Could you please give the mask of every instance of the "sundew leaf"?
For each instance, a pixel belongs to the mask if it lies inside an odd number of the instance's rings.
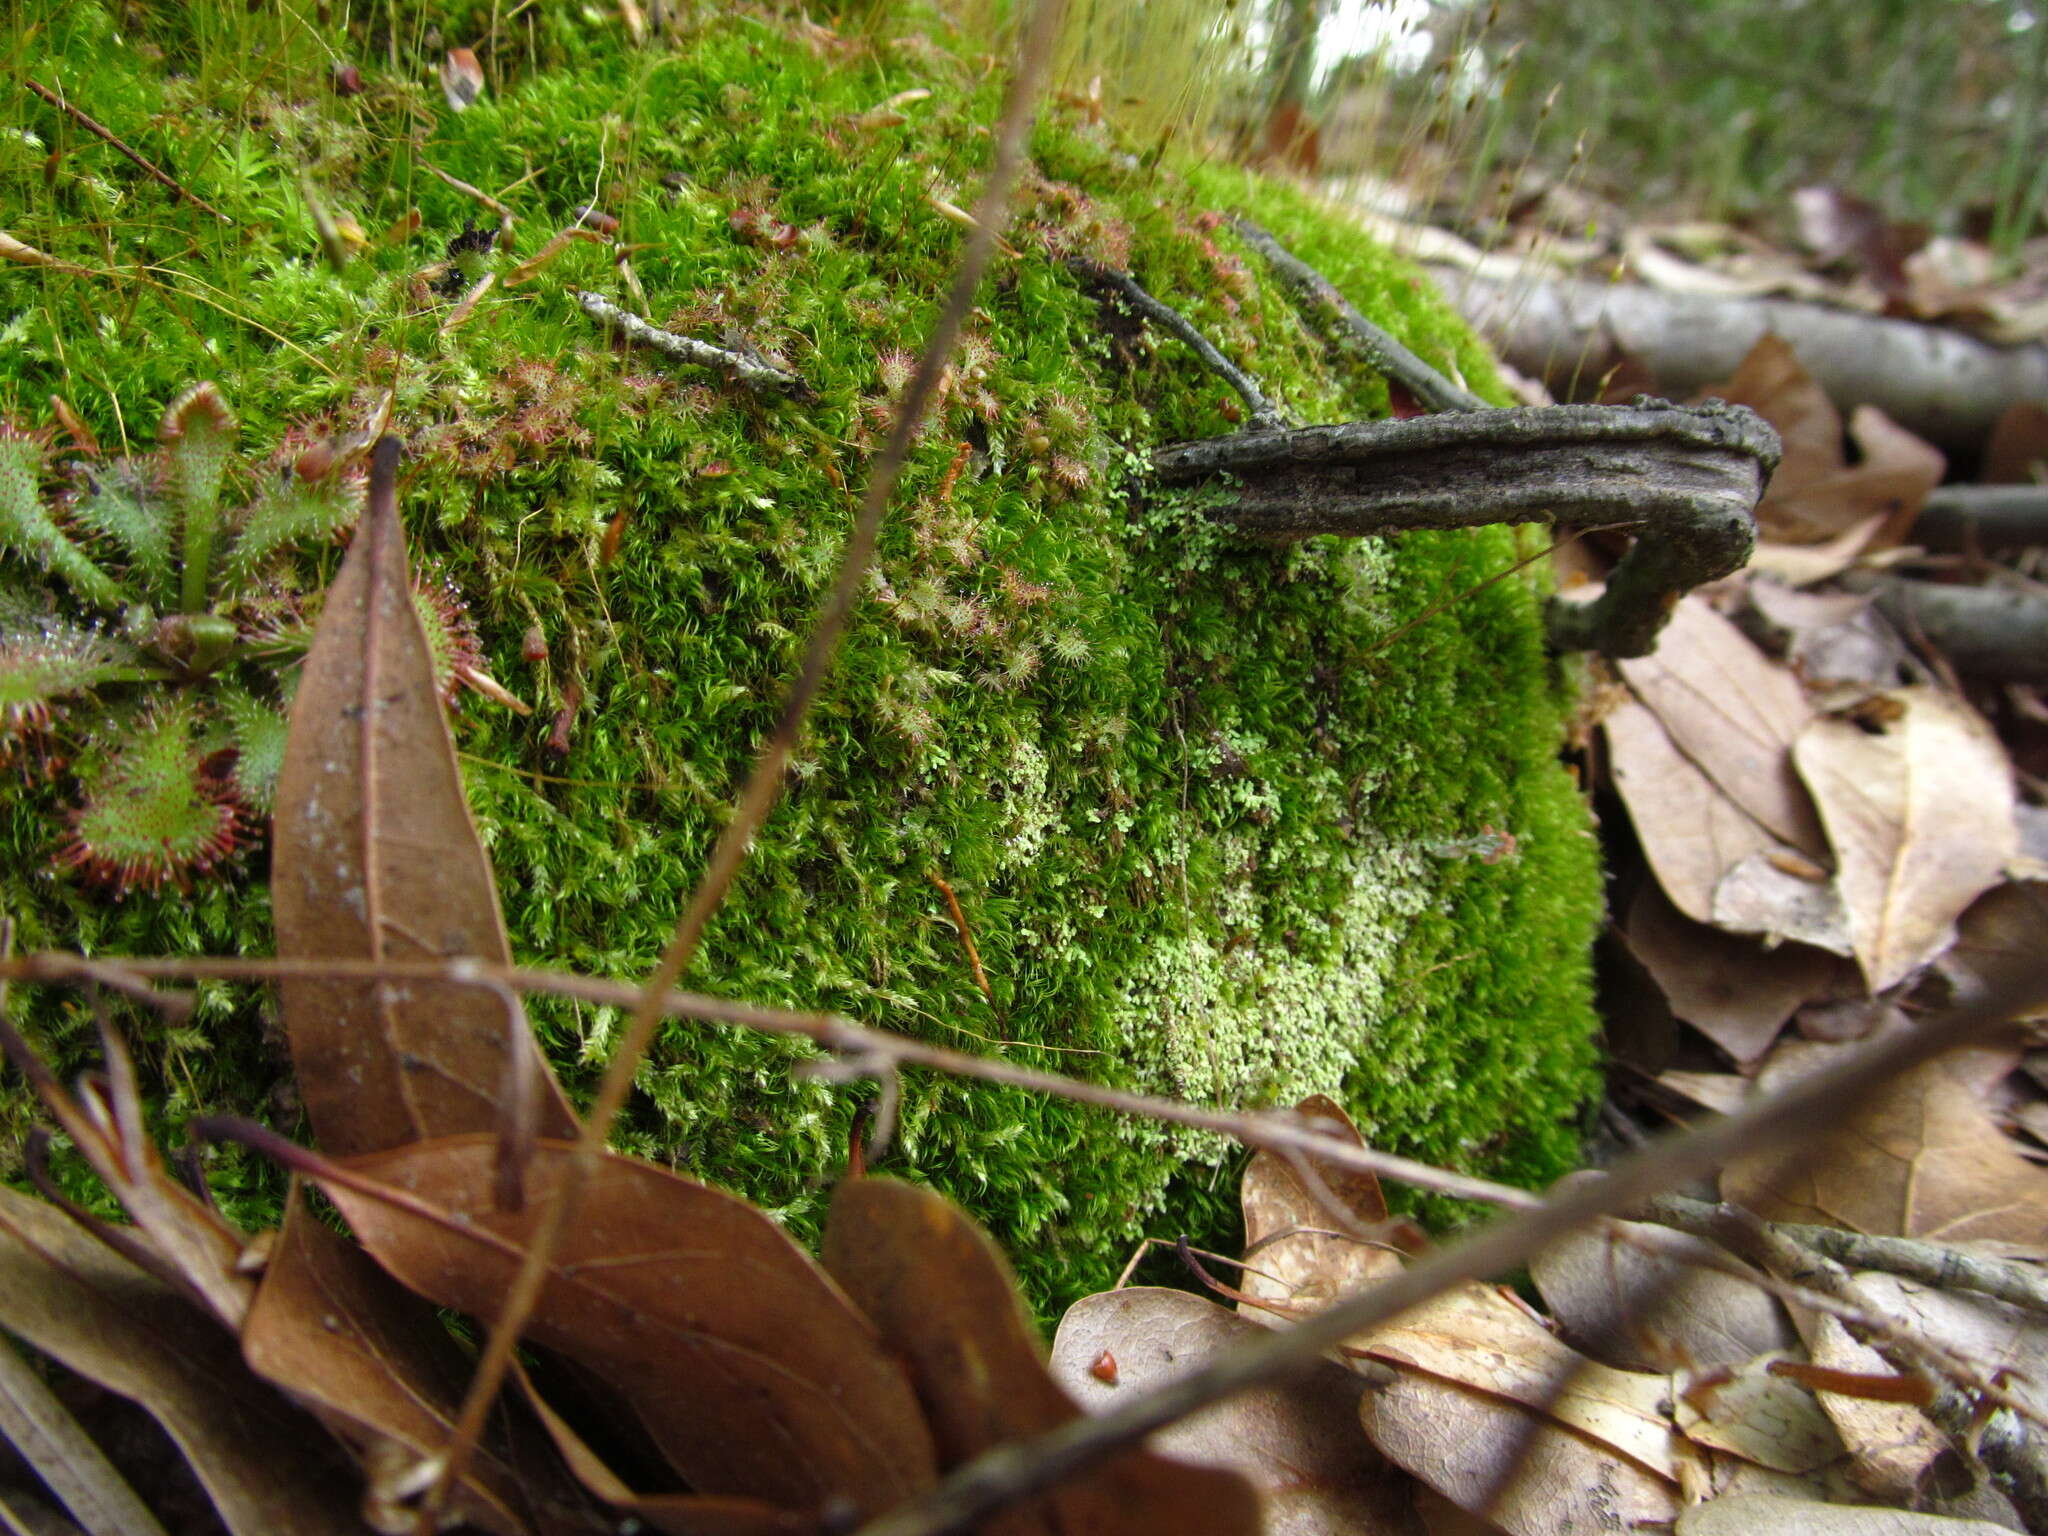
[[[932,1437],[901,1365],[846,1295],[769,1217],[742,1199],[636,1160],[605,1154],[584,1184],[525,1335],[584,1364],[628,1400],[665,1456],[698,1493],[743,1495],[803,1509],[842,1499],[870,1517],[930,1486],[935,1477]],[[439,1304],[483,1316],[494,1316],[575,1149],[563,1141],[540,1141],[527,1170],[530,1196],[518,1210],[501,1209],[491,1196],[497,1139],[477,1134],[425,1142],[349,1161],[347,1180],[309,1168],[372,1255],[402,1282]],[[376,1184],[404,1192],[402,1202],[375,1192]]]
[[[490,866],[470,817],[426,639],[415,611],[396,499],[397,439],[385,437],[375,452],[369,508],[330,592],[296,694],[276,799],[272,891],[279,955],[289,958],[414,961],[467,957],[509,966],[510,954]],[[284,1018],[307,1112],[322,1146],[336,1155],[367,1153],[429,1138],[497,1127],[499,1099],[521,1074],[540,1085],[535,1131],[573,1140],[577,1122],[529,1032],[516,997],[499,990],[420,979],[397,985],[351,980],[293,979],[281,983]]]
[[[124,599],[119,585],[90,559],[49,514],[41,500],[38,479],[43,452],[42,443],[19,432],[0,430],[0,553],[10,554],[63,577],[83,599],[101,608],[116,609]]]
[[[1081,1410],[1053,1378],[1025,1313],[1010,1268],[985,1232],[944,1197],[899,1181],[867,1177],[844,1180],[834,1195],[823,1247],[824,1262],[906,1364],[931,1421],[943,1467],[957,1466],[1007,1441],[1043,1433],[1081,1416]],[[1174,1531],[1190,1536],[1226,1536],[1262,1530],[1259,1502],[1248,1483],[1231,1471],[1183,1465],[1141,1450],[1123,1453],[1099,1469],[985,1519],[979,1528],[996,1536],[1054,1536],[1055,1532]]]
[[[296,475],[269,485],[245,513],[225,569],[224,589],[229,592],[241,590],[273,555],[286,548],[323,539],[348,526],[359,514],[358,500],[338,473],[311,479]]]
[[[70,516],[82,527],[109,539],[121,549],[150,597],[165,598],[172,592],[174,571],[172,548],[174,514],[167,497],[153,482],[146,462],[126,460],[88,472],[88,491],[73,504]]]

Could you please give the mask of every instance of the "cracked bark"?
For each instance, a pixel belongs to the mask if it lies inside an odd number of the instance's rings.
[[[1164,448],[1153,455],[1153,481],[1164,487],[1228,485],[1235,498],[1209,512],[1214,519],[1249,537],[1283,542],[1318,534],[1358,535],[1539,521],[1569,527],[1621,524],[1638,530],[1638,538],[1593,603],[1551,602],[1546,619],[1553,645],[1626,657],[1649,653],[1672,606],[1686,590],[1739,569],[1755,544],[1754,508],[1780,456],[1777,436],[1753,411],[1715,403],[1687,408],[1643,397],[1625,407],[1565,406],[1476,411],[1288,430],[1256,430]]]

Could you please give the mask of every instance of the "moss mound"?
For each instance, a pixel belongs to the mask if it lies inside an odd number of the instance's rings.
[[[1220,539],[1195,505],[1129,495],[1148,445],[1230,431],[1236,403],[1179,345],[1108,318],[1060,260],[1078,252],[1131,269],[1308,422],[1384,414],[1385,388],[1324,346],[1216,215],[1247,210],[1424,355],[1494,389],[1481,351],[1411,274],[1291,191],[1244,174],[1135,154],[1080,104],[1047,108],[1014,227],[886,530],[879,565],[780,806],[690,979],[705,991],[813,1008],[1054,1069],[1215,1103],[1253,1106],[1335,1089],[1386,1147],[1523,1181],[1567,1167],[1593,1059],[1586,953],[1600,888],[1585,815],[1555,757],[1562,700],[1528,585],[1512,578],[1460,597],[1515,557],[1508,531],[1260,549]],[[671,47],[635,52],[594,9],[531,6],[492,38],[488,12],[441,11],[440,35],[318,32],[231,4],[125,12],[75,3],[16,7],[10,53],[232,221],[175,198],[58,111],[18,94],[0,131],[0,181],[18,238],[74,267],[0,269],[0,406],[37,425],[55,391],[109,444],[199,377],[232,399],[254,453],[364,421],[387,389],[411,448],[404,504],[416,548],[468,597],[490,672],[537,707],[528,719],[471,698],[456,731],[521,958],[623,978],[650,966],[771,718],[900,384],[947,279],[987,147],[999,87],[940,31],[864,41],[750,11],[696,23]],[[931,1179],[988,1219],[1047,1302],[1099,1285],[1141,1230],[1214,1230],[1231,1200],[1217,1145],[1019,1093],[917,1076],[905,1082],[896,1166]],[[658,1041],[622,1139],[631,1149],[736,1188],[808,1231],[866,1088],[803,1077],[807,1046],[679,1025]],[[28,943],[113,952],[268,952],[261,870],[164,897],[95,898],[55,869],[64,782],[8,781],[0,893]],[[132,1020],[169,1132],[200,1107],[290,1106],[248,994],[214,986],[191,1021]],[[655,324],[779,358],[817,397],[783,402],[609,342],[569,297],[579,287],[631,301],[607,247],[577,241],[525,283],[514,270],[589,204],[617,219]],[[610,1011],[536,999],[532,1018],[572,1091],[589,1087],[619,1020]],[[458,115],[431,81],[440,43],[483,40],[493,88]],[[75,1065],[89,1044],[77,998],[33,999],[40,1039]],[[498,195],[520,218],[516,253],[480,249],[494,217],[428,168]],[[233,1205],[275,1198],[265,1172],[216,1152]],[[938,884],[957,892],[987,971],[983,997]],[[447,330],[455,297],[487,269],[502,281]],[[325,262],[316,203],[351,261]]]

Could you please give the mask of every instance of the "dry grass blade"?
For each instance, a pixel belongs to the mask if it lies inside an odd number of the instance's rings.
[[[371,1473],[370,1499],[397,1507],[403,1500],[380,1495],[379,1480],[397,1487],[439,1450],[453,1421],[466,1378],[467,1362],[426,1301],[398,1285],[359,1249],[312,1216],[295,1186],[242,1336],[243,1358],[258,1375],[313,1407],[358,1450]],[[487,1442],[467,1467],[449,1509],[466,1523],[505,1536],[530,1530],[522,1510],[559,1510],[549,1530],[603,1529],[592,1509],[573,1519],[577,1497],[558,1467],[528,1444],[517,1451]]]
[[[245,1369],[231,1334],[166,1286],[102,1246],[52,1206],[0,1187],[0,1325],[90,1380],[138,1402],[161,1423],[190,1463],[232,1536],[359,1536],[354,1484],[344,1459],[318,1424],[272,1392]]]
[[[530,1336],[588,1367],[628,1400],[665,1456],[697,1492],[764,1499],[803,1511],[843,1500],[859,1513],[876,1514],[930,1485],[935,1474],[930,1435],[902,1369],[840,1290],[765,1214],[738,1198],[635,1160],[606,1156],[583,1190],[576,1220],[551,1260],[530,1326]],[[295,1162],[338,1206],[369,1252],[402,1283],[443,1306],[487,1316],[499,1304],[574,1153],[566,1142],[539,1142],[529,1176],[537,1198],[519,1211],[502,1210],[489,1198],[494,1141],[488,1134],[439,1139],[338,1163],[241,1130],[237,1133]]]
[[[1006,1263],[988,1236],[956,1207],[936,1194],[892,1179],[859,1178],[843,1181],[834,1197],[823,1246],[824,1263],[906,1362],[931,1422],[943,1465],[956,1465],[1010,1442],[1077,1420],[1081,1412],[1048,1371]],[[1052,1487],[1041,1499],[1000,1511],[980,1527],[991,1536],[1070,1536],[1131,1530],[1175,1531],[1185,1536],[1221,1536],[1260,1530],[1259,1505],[1249,1485],[1231,1473],[1167,1462],[1144,1451],[1132,1451],[1089,1474]]]
[[[660,962],[647,979],[578,1139],[576,1155],[534,1234],[524,1264],[504,1296],[448,1455],[448,1476],[458,1472],[465,1446],[501,1385],[523,1325],[538,1300],[549,1262],[568,1220],[580,1186],[593,1171],[662,1013],[662,1000],[688,967],[711,916],[730,888],[757,832],[778,795],[799,731],[828,671],[842,631],[865,581],[882,518],[994,249],[1025,148],[1026,130],[1045,77],[1063,9],[1062,0],[1040,0],[1025,28],[1023,49],[996,133],[992,162],[953,285],[895,415],[887,441],[871,472],[863,501],[844,550],[838,577],[813,627],[804,657],[778,719]]]
[[[297,695],[277,793],[272,886],[279,955],[373,960],[466,957],[504,966],[510,957],[491,870],[471,820],[408,575],[395,484],[399,444],[387,436],[375,449],[369,507],[327,600]],[[281,984],[284,1012],[301,1091],[317,1137],[330,1153],[352,1156],[430,1137],[494,1128],[510,1051],[526,1052],[540,1091],[538,1133],[572,1138],[577,1125],[511,998],[470,987],[293,978]]]

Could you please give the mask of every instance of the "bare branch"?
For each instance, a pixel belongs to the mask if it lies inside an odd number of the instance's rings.
[[[1526,1190],[1339,1141],[1285,1111],[1248,1115],[1139,1094],[953,1050],[852,1023],[834,1015],[785,1010],[672,990],[659,999],[662,1015],[807,1038],[842,1058],[826,1075],[839,1080],[861,1076],[885,1078],[901,1065],[915,1065],[1228,1136],[1250,1147],[1306,1152],[1322,1162],[1397,1180],[1436,1193],[1514,1209],[1534,1208],[1540,1199]],[[0,962],[0,980],[67,984],[91,979],[133,993],[149,980],[225,979],[251,981],[330,977],[435,981],[563,996],[605,1006],[633,1007],[643,999],[640,986],[544,969],[490,966],[468,958],[435,961],[201,958],[130,960],[91,959],[63,952],[48,952]]]
[[[811,393],[803,380],[755,355],[689,338],[652,325],[593,292],[574,290],[572,296],[584,311],[607,325],[629,341],[653,348],[683,363],[713,369],[757,391],[771,391],[796,396],[807,396]]]
[[[1067,260],[1068,268],[1085,279],[1116,294],[1128,306],[1190,347],[1203,364],[1241,396],[1250,414],[1249,426],[1254,429],[1285,430],[1290,422],[1248,374],[1234,365],[1184,316],[1149,293],[1130,274],[1079,256]]]
[[[1282,247],[1268,231],[1245,218],[1233,220],[1240,236],[1266,259],[1299,302],[1312,311],[1333,315],[1370,367],[1403,386],[1427,411],[1467,411],[1489,409],[1489,403],[1441,374],[1386,331],[1366,319],[1322,274]]]

